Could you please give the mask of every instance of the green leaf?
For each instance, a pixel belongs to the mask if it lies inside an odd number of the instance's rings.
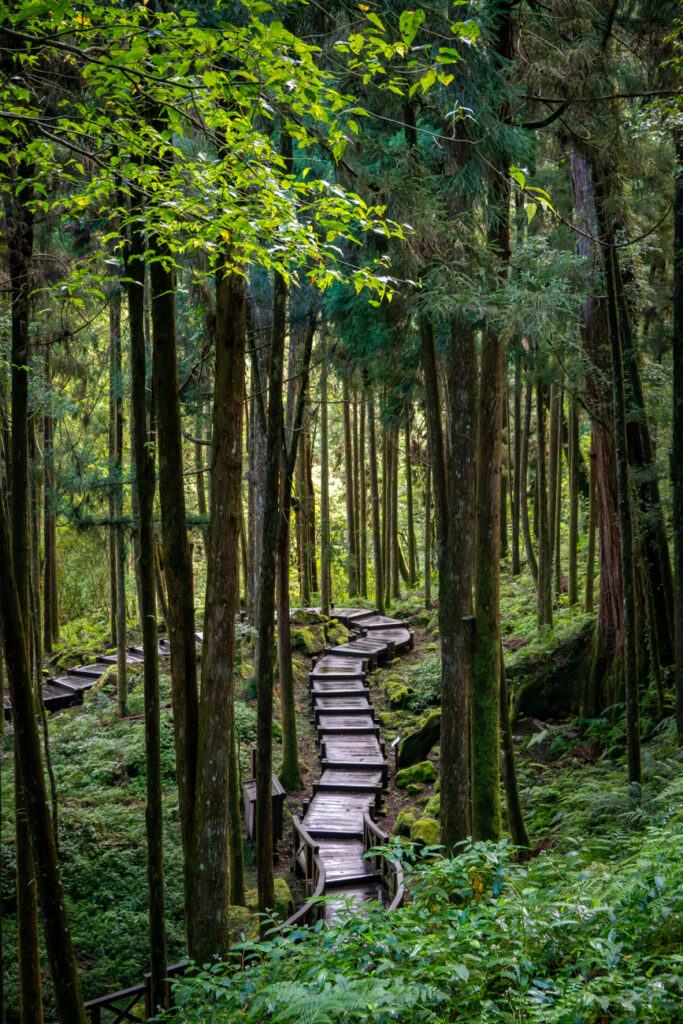
[[[530,203],[525,207],[528,223],[530,224],[538,208],[536,203]]]
[[[415,38],[419,29],[425,18],[425,13],[421,8],[414,11],[405,11],[400,15],[399,22],[399,31],[406,47],[410,46]]]
[[[525,185],[526,178],[524,172],[520,168],[513,166],[509,166],[509,172],[510,176],[519,184],[522,189],[524,189]]]

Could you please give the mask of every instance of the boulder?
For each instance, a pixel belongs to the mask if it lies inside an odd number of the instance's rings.
[[[429,782],[433,781],[436,777],[436,771],[434,765],[429,761],[424,761],[404,769],[398,772],[396,776],[396,785],[400,788],[405,788],[410,784]]]
[[[399,812],[394,828],[394,834],[399,836],[410,837],[410,831],[416,820],[414,815],[410,810],[404,809]]]
[[[388,679],[386,686],[386,690],[390,705],[393,709],[405,707],[413,694],[414,690],[399,679]]]
[[[431,818],[425,817],[414,822],[410,830],[410,838],[414,841],[429,846],[434,846],[439,844],[440,840],[440,829],[439,822]]]
[[[325,628],[322,623],[303,626],[293,626],[291,630],[291,641],[293,649],[302,653],[310,657],[319,653],[324,649],[326,642]]]
[[[336,646],[340,644],[348,642],[352,634],[342,623],[335,619],[329,619],[325,624],[325,634],[328,646]]]
[[[405,768],[424,760],[439,739],[440,733],[440,727],[441,709],[435,709],[426,714],[420,721],[416,730],[408,734],[402,741],[399,746],[397,761],[398,768]]]
[[[440,817],[440,793],[435,793],[427,802],[425,808],[425,813],[427,817],[437,819]]]

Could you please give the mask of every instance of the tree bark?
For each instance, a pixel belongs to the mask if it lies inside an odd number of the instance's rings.
[[[287,791],[297,791],[304,788],[299,763],[290,623],[289,588],[289,542],[292,487],[299,443],[304,446],[302,430],[316,317],[310,317],[303,325],[303,335],[299,337],[301,349],[295,359],[290,361],[289,373],[290,381],[294,381],[295,366],[299,385],[288,389],[287,428],[283,435],[280,493],[280,513],[278,519],[277,557],[278,575],[278,657],[282,734],[282,762],[279,775],[280,782]],[[292,339],[296,338],[298,332],[291,328]]]
[[[469,719],[470,681],[473,634],[472,600],[473,540],[471,521],[474,493],[476,394],[476,355],[473,331],[465,325],[452,323],[446,373],[451,414],[448,421],[450,456],[447,476],[442,431],[441,402],[432,325],[423,319],[421,323],[421,356],[424,376],[430,458],[434,465],[439,583],[439,622],[441,638],[441,840],[448,851],[470,834],[469,787]]]
[[[549,570],[551,581],[551,594],[552,592],[552,580],[556,549],[557,519],[557,505],[559,481],[559,467],[561,458],[560,429],[561,418],[560,413],[560,389],[557,383],[553,381],[550,386],[548,436],[548,464],[546,481],[547,487],[547,507]]]
[[[0,609],[15,735],[15,746],[28,834],[35,867],[34,894],[36,889],[40,900],[44,933],[55,993],[58,1017],[62,1024],[87,1024],[75,954],[71,940],[48,797],[46,790],[34,709],[25,621],[20,600],[20,586],[14,573],[14,557],[10,545],[9,531],[3,501],[0,495],[0,562],[3,566],[4,582],[0,590]],[[33,1023],[43,1019],[40,1004],[40,981],[37,986],[21,992],[21,1020]],[[17,856],[27,853],[23,847],[17,847]],[[22,965],[20,958],[20,984],[25,983],[21,973]],[[37,985],[33,976],[30,984]]]
[[[345,371],[342,382],[342,404],[344,451],[346,514],[347,544],[347,589],[349,598],[355,597],[357,593],[357,564],[355,502],[353,445],[351,423],[350,392],[348,375]]]
[[[331,603],[331,561],[332,553],[330,536],[329,477],[329,453],[328,408],[328,354],[324,349],[322,358],[321,381],[321,446],[320,455],[321,477],[320,512],[321,544],[321,610],[323,615],[329,616]]]
[[[673,529],[675,558],[674,575],[676,713],[678,744],[683,747],[683,132],[679,129],[675,134],[674,252],[673,351],[673,409],[671,471],[673,490]]]
[[[30,315],[31,263],[33,251],[34,223],[32,210],[34,166],[19,157],[9,183],[12,193],[5,192],[6,239],[11,301],[11,401],[12,421],[9,470],[11,529],[11,551],[17,606],[16,620],[11,626],[6,616],[4,630],[10,690],[14,707],[13,671],[21,671],[12,665],[14,638],[9,629],[17,628],[16,644],[25,646],[28,695],[34,711],[29,652],[30,648],[30,612],[29,589],[30,559],[28,443],[28,375],[31,356],[29,331]],[[32,856],[30,830],[30,799],[25,787],[33,782],[22,771],[22,758],[26,755],[21,746],[17,713],[15,708],[14,760],[15,764],[15,832],[17,875],[17,911],[19,976],[22,1024],[40,1024],[43,1019],[42,1009],[35,869]],[[9,564],[9,533],[8,529],[8,557],[0,560],[4,570]],[[13,581],[4,580],[2,594]]]
[[[428,610],[431,606],[431,464],[429,455],[428,453],[425,471],[425,520],[424,553],[425,606]]]
[[[632,516],[630,502],[625,400],[621,333],[617,299],[615,235],[608,223],[603,203],[606,197],[602,194],[596,208],[598,222],[603,238],[603,256],[608,296],[608,311],[614,403],[615,444],[617,464],[619,526],[621,545],[621,562],[623,597],[623,622],[625,639],[624,656],[624,687],[625,693],[628,775],[629,783],[640,785],[642,776],[641,769],[638,676],[636,646],[636,609],[634,573]]]
[[[359,491],[358,495],[359,515],[359,589],[361,597],[367,598],[367,487],[365,461],[366,409],[366,402],[364,388],[361,392],[359,435]]]
[[[414,588],[417,580],[417,549],[414,522],[412,463],[410,423],[410,409],[405,422],[405,461],[406,495],[408,539],[408,589]]]
[[[544,394],[545,390],[539,375],[536,386],[537,402],[537,480],[536,484],[538,499],[538,530],[539,544],[538,567],[537,622],[539,629],[552,626],[552,589],[550,528],[548,519],[549,503],[546,475],[545,408]]]
[[[212,424],[210,522],[202,658],[197,750],[197,772],[193,813],[192,854],[189,870],[191,889],[188,928],[190,954],[199,964],[227,954],[230,943],[228,905],[230,897],[228,849],[241,847],[241,834],[230,827],[231,807],[239,806],[239,790],[231,784],[231,740],[234,724],[235,621],[239,598],[239,538],[241,509],[242,455],[241,444],[246,332],[244,280],[239,273],[220,268],[216,273],[215,385]]]
[[[390,509],[391,521],[390,525],[391,539],[391,593],[393,599],[400,600],[400,572],[399,567],[400,561],[398,523],[398,486],[399,448],[398,443],[399,429],[397,425],[392,429],[390,440],[392,454],[391,461],[391,492]]]
[[[146,393],[146,349],[144,323],[145,241],[139,220],[135,220],[131,228],[126,260],[132,389],[131,402],[132,410],[136,489],[139,521],[139,559],[144,688],[146,768],[146,798],[147,865],[151,986],[151,999],[153,1008],[169,1006],[166,951],[162,819],[161,748],[159,713],[159,693],[155,583],[154,493],[155,489],[154,448],[149,442],[154,435],[154,412],[148,427]],[[159,308],[153,310],[155,337],[168,326],[159,322]],[[130,204],[133,217],[140,214],[140,197],[135,195]],[[162,286],[153,276],[152,288],[153,306]]]
[[[591,421],[595,471],[597,516],[598,520],[600,587],[595,639],[591,670],[581,695],[580,712],[587,717],[596,717],[602,709],[615,702],[615,679],[620,676],[623,664],[624,650],[622,583],[615,448],[614,443],[613,408],[608,386],[611,372],[606,302],[597,289],[581,306],[581,330],[586,369],[586,402]],[[595,204],[590,166],[585,156],[574,146],[572,150],[572,174],[575,207],[578,220],[591,234],[596,227]],[[580,234],[577,243],[579,253],[594,263],[597,257],[594,243]]]
[[[521,571],[520,552],[520,518],[521,496],[521,456],[522,436],[521,413],[522,385],[522,366],[521,353],[518,348],[515,354],[514,409],[514,442],[513,475],[511,514],[511,523],[512,537],[511,541],[512,563],[512,572],[513,576],[519,575]]]
[[[502,454],[502,425],[505,348],[502,335],[488,325],[482,333],[478,414],[477,466],[475,514],[474,599],[476,623],[470,690],[471,723],[472,833],[475,839],[499,839],[501,832],[500,772],[499,768],[501,647],[500,614],[500,486]],[[498,259],[498,278],[502,284],[508,277],[510,253],[510,189],[507,153],[501,151],[497,154],[495,172],[489,181],[487,243]],[[512,57],[512,0],[500,4],[494,31],[494,49],[501,59],[507,61]],[[507,101],[502,99],[499,111],[502,122],[508,119]]]
[[[267,421],[263,519],[263,535],[260,573],[261,579],[258,620],[259,628],[257,644],[258,679],[257,720],[256,812],[256,852],[259,913],[264,914],[274,906],[273,841],[272,803],[271,798],[272,752],[273,655],[276,565],[273,555],[277,548],[280,462],[284,427],[282,389],[285,330],[286,284],[276,272],[273,309],[273,327]],[[261,918],[261,932],[268,927],[266,920]]]
[[[528,509],[528,460],[533,390],[530,368],[527,374],[525,393],[525,407],[523,433],[521,444],[520,491],[520,515],[527,562],[531,576],[537,589],[539,585],[539,572],[538,563],[534,547]],[[537,493],[537,485],[534,492]]]
[[[371,392],[368,404],[368,452],[370,472],[374,567],[375,591],[375,604],[380,614],[386,614],[384,594],[384,577],[382,559],[382,546],[377,458],[376,428],[374,399]]]
[[[579,480],[578,475],[579,453],[579,410],[576,402],[571,396],[569,401],[568,446],[568,475],[570,514],[569,523],[568,589],[568,601],[570,606],[576,605],[578,601],[578,518]]]

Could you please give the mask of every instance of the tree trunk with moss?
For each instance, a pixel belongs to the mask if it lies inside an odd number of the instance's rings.
[[[537,444],[538,450],[537,463],[538,527],[539,548],[538,562],[537,624],[539,628],[552,626],[552,554],[550,528],[548,512],[550,505],[548,494],[546,471],[545,408],[545,391],[540,375],[536,385],[537,405]]]
[[[351,405],[349,381],[347,371],[342,377],[342,407],[344,450],[345,491],[346,507],[347,557],[347,590],[349,598],[355,597],[358,589],[357,584],[356,520],[355,515],[354,474],[353,444],[351,421]]]
[[[380,614],[385,614],[384,583],[380,512],[380,500],[378,478],[376,432],[375,407],[371,391],[368,406],[368,454],[370,474],[374,567],[375,589],[375,603]]]
[[[673,438],[671,460],[671,470],[673,489],[674,584],[675,620],[675,661],[677,734],[679,746],[683,746],[683,132],[679,129],[675,134],[674,257],[674,292],[673,373]]]

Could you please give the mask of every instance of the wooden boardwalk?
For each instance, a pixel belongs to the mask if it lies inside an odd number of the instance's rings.
[[[44,681],[42,688],[44,706],[46,710],[51,712],[72,706],[82,704],[84,694],[94,686],[111,666],[117,663],[117,655],[99,655],[92,664],[71,668]],[[132,644],[127,649],[126,660],[129,665],[140,664],[143,660],[143,648]],[[163,636],[159,641],[158,652],[162,658],[170,655],[170,642]],[[6,718],[11,717],[11,703],[9,695],[4,693],[4,713]],[[202,639],[202,633],[196,633],[196,639],[199,644]]]
[[[323,658],[314,661],[308,680],[312,711],[319,746],[322,775],[313,787],[313,797],[306,802],[302,819],[294,818],[295,867],[305,879],[310,896],[325,896],[324,917],[331,921],[347,906],[373,901],[389,907],[402,900],[402,885],[396,865],[391,866],[387,858],[366,856],[368,849],[387,839],[372,822],[381,805],[382,791],[387,782],[388,771],[384,745],[380,738],[367,683],[367,673],[414,645],[412,633],[399,621],[368,610],[345,608],[333,610],[333,616],[360,635],[337,647],[326,649]]]

